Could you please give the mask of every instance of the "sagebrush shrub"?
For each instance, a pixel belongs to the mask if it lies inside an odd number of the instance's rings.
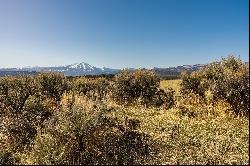
[[[48,97],[52,99],[58,103],[59,103],[63,94],[68,88],[67,80],[66,79],[63,75],[64,74],[56,73],[39,73],[39,75],[37,77],[39,86],[38,84],[39,89],[40,87],[40,92]]]
[[[35,91],[35,86],[34,82],[35,82],[34,78],[33,78],[29,76],[23,76],[21,77],[8,77],[0,78],[0,108],[1,110],[5,108],[11,109],[14,112],[20,112],[23,108],[27,99],[29,98],[29,96],[33,95]]]
[[[137,95],[135,91],[134,92],[135,88],[134,81],[133,83],[134,78],[133,74],[127,70],[123,70],[123,71],[119,73],[119,74],[115,76],[115,82],[114,82],[112,91],[113,97],[114,100],[121,104],[126,103],[132,103],[135,99],[135,98],[139,96],[140,95]]]
[[[20,76],[16,77],[5,77],[0,79],[0,113],[1,123],[0,130],[2,135],[8,138],[8,141],[6,145],[10,153],[14,153],[22,151],[29,148],[37,134],[37,128],[43,127],[43,122],[50,117],[51,113],[51,102],[46,100],[46,96],[43,96],[40,90],[38,81],[36,77],[30,76]]]
[[[204,96],[205,90],[202,83],[202,78],[200,72],[194,72],[190,74],[191,73],[186,72],[182,72],[181,75],[182,81],[180,85],[181,86],[180,91],[182,95],[188,95],[190,93],[199,94],[197,95]]]
[[[102,77],[95,79],[93,82],[96,95],[96,98],[99,100],[103,99],[104,97],[108,97],[107,96],[110,91],[110,83],[106,78]]]
[[[149,136],[138,131],[137,132],[138,120],[131,119],[127,119],[127,122],[123,123],[120,122],[115,118],[109,115],[110,109],[98,106],[89,111],[84,110],[82,107],[74,107],[71,109],[64,109],[60,112],[56,113],[54,118],[47,123],[47,126],[42,134],[36,139],[33,150],[30,153],[35,164],[110,164],[134,164],[143,162],[151,150]]]
[[[80,78],[76,79],[73,83],[74,85],[74,91],[79,94],[82,94],[92,99],[102,100],[103,99],[108,95],[110,88],[110,84],[108,80],[106,78],[102,77],[95,78],[95,79],[83,77],[84,78]]]
[[[16,163],[15,158],[14,158],[12,153],[6,150],[0,148],[0,165],[14,165]]]
[[[185,74],[182,76],[181,91],[182,95],[186,95],[189,93],[194,93],[199,95],[206,98],[205,94],[210,94],[210,101],[215,102],[218,100],[224,100],[231,104],[233,111],[237,114],[241,113],[248,114],[249,104],[249,67],[243,62],[239,58],[237,59],[232,56],[228,56],[227,58],[223,58],[221,62],[215,62],[210,64],[203,69],[199,71],[195,72],[191,74]]]
[[[85,95],[89,94],[92,89],[93,91],[93,87],[91,81],[91,80],[84,77],[82,78],[77,78],[73,83],[74,85],[74,89],[73,87],[74,91],[75,91],[79,94],[81,94]]]
[[[151,102],[159,87],[160,81],[160,80],[154,72],[146,70],[137,70],[134,72],[129,72],[128,70],[124,70],[115,76],[115,80],[113,86],[113,99],[120,103],[132,103],[137,100],[140,96],[141,99],[142,97],[143,103],[148,104]]]

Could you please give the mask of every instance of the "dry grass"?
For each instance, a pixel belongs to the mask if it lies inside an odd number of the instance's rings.
[[[161,108],[145,108],[141,106],[126,107],[118,105],[111,101],[103,102],[108,108],[112,107],[116,111],[109,111],[108,116],[115,118],[121,123],[124,123],[126,118],[137,119],[141,122],[138,131],[150,135],[154,145],[158,151],[149,155],[148,158],[147,163],[139,163],[142,164],[168,164],[173,165],[177,164],[198,165],[213,164],[220,165],[224,164],[249,165],[249,121],[248,117],[237,117],[233,114],[228,113],[228,108],[227,104],[221,101],[212,105],[202,103],[197,97],[194,96],[189,99],[178,101],[176,107],[169,110]],[[98,104],[85,97],[79,96],[72,97],[71,93],[63,96],[62,103],[62,109],[67,110],[70,103],[74,103],[74,107],[80,110],[91,111]],[[161,81],[161,88],[171,87],[179,93],[179,88],[180,80],[167,80],[165,81]],[[37,164],[33,158],[42,155],[39,152],[37,156],[31,154],[29,155],[24,153],[20,155],[22,165],[23,164]],[[190,116],[183,114],[178,105],[182,105],[198,114],[196,116]],[[41,157],[44,163],[51,163],[50,159],[45,158],[50,155],[45,149],[44,159]],[[46,144],[42,144],[41,147],[46,148],[50,143]]]
[[[165,110],[161,109],[147,109],[131,107],[131,108],[121,110],[114,116],[122,118],[126,117],[139,119],[141,123],[140,130],[152,136],[159,149],[159,152],[149,164],[194,164],[248,164],[249,157],[248,153],[249,143],[249,122],[247,118],[233,117],[235,116],[221,112],[221,116],[211,115],[206,115],[196,118],[185,116],[180,116],[178,109]]]
[[[169,110],[166,110],[162,108],[145,108],[141,106],[125,107],[118,105],[111,101],[106,103],[108,107],[115,108],[116,111],[110,112],[109,116],[118,119],[122,124],[126,118],[137,119],[140,121],[140,126],[138,130],[143,133],[150,135],[154,143],[158,150],[157,153],[151,154],[150,159],[145,163],[140,164],[168,164],[173,165],[177,164],[186,165],[203,165],[207,164],[226,165],[230,164],[243,165],[249,165],[249,122],[248,117],[237,117],[233,114],[227,113],[228,107],[223,101],[213,104],[215,105],[204,105],[197,98],[192,97],[198,100],[191,102],[185,101],[179,101],[179,104],[183,104],[200,115],[195,117],[185,115],[181,115],[181,111],[177,107]],[[75,102],[76,106],[87,108],[86,110],[90,110],[95,104],[93,101],[77,96]],[[161,81],[161,85],[172,86],[175,90],[179,89],[180,80]],[[66,103],[69,96],[64,96],[63,103]]]
[[[178,90],[180,90],[180,86],[181,80],[162,80],[160,83],[160,88],[164,89],[165,90],[168,88],[172,88],[176,91],[176,95],[180,95],[180,91]]]

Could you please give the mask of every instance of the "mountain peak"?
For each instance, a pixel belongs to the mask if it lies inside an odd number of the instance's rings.
[[[93,66],[88,64],[89,63],[82,62],[80,63],[76,63],[66,66],[70,69],[76,69],[89,70],[89,71],[94,70],[97,68]]]

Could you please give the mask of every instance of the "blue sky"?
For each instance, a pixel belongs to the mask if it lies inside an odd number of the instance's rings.
[[[41,66],[56,66],[70,64],[77,62],[85,62],[98,67],[110,67],[114,68],[135,67],[144,67],[148,68],[155,67],[167,67],[188,64],[207,63],[215,60],[219,60],[229,54],[239,55],[245,61],[249,61],[249,1],[247,0],[0,0],[0,67]]]

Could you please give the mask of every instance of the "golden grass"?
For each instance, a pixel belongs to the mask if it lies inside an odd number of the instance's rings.
[[[224,116],[209,115],[204,115],[203,117],[193,118],[186,116],[180,116],[177,109],[166,110],[162,109],[150,109],[132,107],[120,110],[113,115],[122,119],[126,117],[139,119],[141,123],[140,130],[143,132],[148,134],[152,137],[159,148],[159,153],[155,156],[155,160],[150,161],[148,164],[193,164],[248,164],[249,157],[248,153],[249,143],[249,128],[248,130],[249,123],[248,119],[243,117],[239,118],[229,114],[224,114]]]
[[[125,118],[126,117],[140,120],[140,126],[138,130],[150,135],[153,139],[159,151],[147,164],[168,164],[172,165],[179,164],[186,164],[190,165],[197,164],[226,164],[249,165],[249,119],[246,117],[238,117],[233,114],[228,113],[228,107],[227,103],[220,101],[211,105],[205,105],[197,97],[193,96],[189,100],[196,99],[192,101],[178,101],[179,104],[185,104],[185,106],[197,112],[199,116],[195,117],[191,117],[180,114],[180,111],[177,107],[169,110],[166,110],[162,108],[146,108],[139,106],[124,107],[116,104],[110,101],[106,104],[110,107],[114,107],[117,111],[108,113],[112,116],[118,118],[119,122],[124,122]],[[161,88],[171,87],[179,93],[179,87],[181,80],[165,80],[161,82]]]
[[[180,86],[181,80],[180,79],[178,80],[162,80],[160,83],[160,88],[164,89],[165,90],[168,88],[172,88],[176,91],[176,95],[180,95]]]
[[[192,117],[180,115],[180,110],[177,108],[166,110],[162,108],[146,108],[139,106],[124,107],[113,102],[108,102],[106,106],[115,108],[116,111],[111,111],[107,115],[116,118],[122,123],[124,122],[126,118],[138,119],[140,122],[139,131],[149,135],[158,150],[157,153],[149,154],[147,163],[140,163],[143,164],[155,164],[159,165],[166,164],[174,165],[179,164],[192,165],[196,164],[200,165],[211,164],[222,165],[226,164],[247,165],[249,164],[249,121],[247,117],[236,117],[235,115],[226,113],[224,109],[225,107],[222,102],[215,104],[210,113],[205,113],[200,116]],[[94,102],[77,95],[74,106],[87,108],[84,110],[90,110],[95,104]],[[31,157],[26,159],[22,157],[23,164],[35,164]],[[70,96],[65,95],[62,102],[64,109],[68,104],[68,100]],[[200,112],[204,108],[204,112],[210,106],[202,107],[204,106],[194,104]],[[217,110],[217,115],[212,113]]]
[[[109,107],[113,107],[117,111],[112,111],[107,114],[118,119],[121,123],[125,121],[126,117],[140,120],[139,131],[144,133],[150,135],[154,143],[158,150],[157,153],[151,154],[149,161],[141,164],[171,164],[169,165],[181,164],[194,165],[217,164],[221,165],[224,164],[249,165],[249,121],[248,117],[239,117],[226,112],[229,108],[225,102],[221,101],[212,105],[205,105],[197,97],[193,96],[189,99],[177,101],[177,104],[181,104],[193,111],[199,113],[199,116],[192,117],[187,115],[181,115],[181,110],[177,107],[168,110],[161,108],[145,108],[141,106],[126,107],[118,105],[111,101],[104,103]],[[83,110],[91,110],[97,104],[88,98],[77,95],[73,97],[72,94],[64,94],[62,101],[62,108],[66,110],[71,101],[75,107],[84,108]],[[179,88],[180,80],[165,80],[161,82],[161,88],[171,87],[179,93]],[[33,156],[26,158],[24,153],[22,160],[22,164],[36,164],[32,159]]]

